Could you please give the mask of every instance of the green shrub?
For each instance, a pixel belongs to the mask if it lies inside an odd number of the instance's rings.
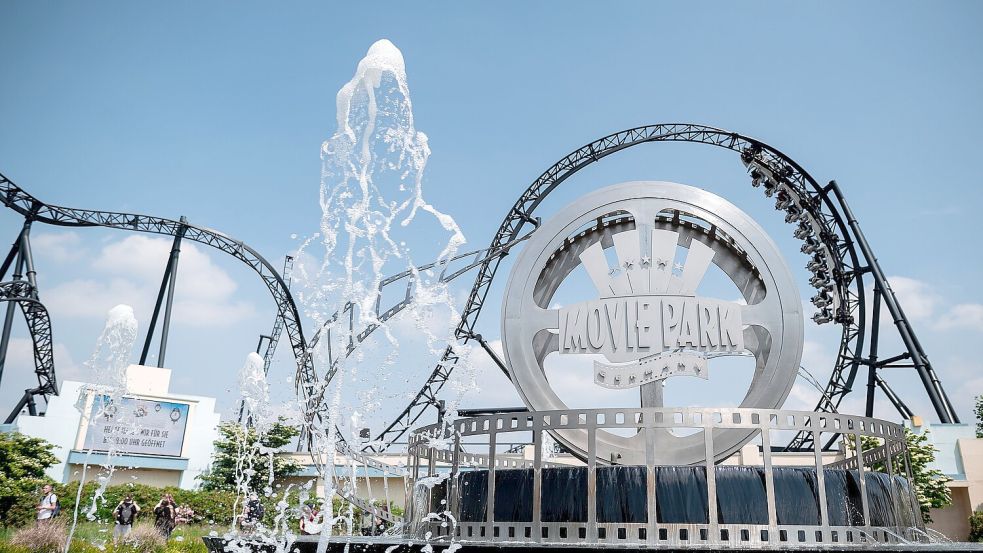
[[[26,478],[18,481],[8,480],[0,482],[0,526],[15,528],[35,523],[37,513],[36,507],[41,497],[41,487],[49,482],[36,478]]]
[[[137,520],[153,520],[152,510],[164,493],[171,493],[179,506],[187,505],[195,512],[191,524],[209,524],[228,525],[232,523],[236,494],[228,491],[185,490],[174,487],[161,488],[135,483],[108,486],[101,499],[96,502],[95,521],[113,522],[113,511],[117,505],[127,494],[131,494],[142,510]],[[41,495],[41,488],[47,481],[35,480],[10,495],[7,516],[0,520],[0,527],[15,528],[33,524],[36,516],[36,507]],[[60,519],[70,522],[72,518],[79,486],[78,481],[65,484],[54,484],[54,491],[58,497],[61,508]],[[98,485],[90,481],[83,488],[81,496],[82,504],[79,510],[79,521],[84,523]],[[277,514],[276,506],[279,496],[269,498],[261,497],[265,510],[264,522],[269,525]],[[291,502],[296,502],[296,496],[292,495]],[[237,505],[242,508],[243,497]]]
[[[179,525],[166,548],[166,552],[189,552],[204,553],[206,550],[200,538],[214,528],[221,533],[232,524],[235,494],[227,491],[184,490],[173,487],[160,488],[134,483],[109,486],[96,505],[95,522],[88,522],[86,515],[98,486],[91,482],[84,485],[81,496],[82,504],[79,513],[79,527],[75,533],[70,553],[132,553],[133,548],[126,549],[125,544],[112,544],[112,511],[128,492],[141,508],[137,523],[152,522],[154,517],[152,509],[164,493],[171,493],[179,506],[187,505],[195,512],[192,525]],[[40,497],[40,488],[46,482],[38,479],[12,500],[7,518],[0,520],[0,548],[0,553],[23,553],[18,549],[4,544],[6,528],[33,526],[36,514],[35,507]],[[71,525],[79,482],[53,485],[62,509],[57,522]],[[261,498],[265,507],[264,524],[272,526],[277,515],[276,502],[281,498]],[[298,514],[292,511],[297,504],[297,495],[292,492],[289,498],[288,525],[294,532],[299,532]],[[333,513],[347,515],[347,506],[340,498],[333,498]],[[356,533],[361,519],[361,510],[355,509],[354,523]],[[398,515],[403,512],[398,506],[392,506],[391,511]],[[103,545],[105,549],[98,549],[97,544]],[[240,498],[239,509],[244,500]],[[175,540],[180,535],[184,540]]]
[[[16,432],[0,434],[0,525],[20,526],[34,519],[36,512],[31,498],[29,511],[20,508],[31,495],[45,483],[45,470],[58,461],[52,452],[54,446],[44,440],[27,436]]]
[[[968,538],[968,542],[983,542],[983,511],[975,511],[969,518],[970,532]]]

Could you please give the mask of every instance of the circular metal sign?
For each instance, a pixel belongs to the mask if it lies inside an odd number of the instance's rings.
[[[595,354],[593,384],[609,389],[639,388],[642,407],[662,407],[663,381],[679,375],[710,379],[708,359],[725,355],[752,355],[756,361],[753,378],[739,407],[779,409],[789,393],[799,368],[803,343],[803,314],[798,292],[789,270],[771,239],[752,218],[722,198],[698,188],[667,182],[629,182],[600,189],[576,200],[538,228],[518,256],[509,278],[503,308],[502,331],[504,351],[512,381],[529,409],[539,411],[570,409],[551,387],[543,365],[547,355],[558,355],[561,366],[567,356]],[[554,437],[583,459],[592,451],[599,460],[627,464],[692,464],[707,460],[707,440],[701,431],[684,437],[663,431],[625,436],[610,432],[599,426],[592,450],[587,430],[551,430]],[[698,287],[711,264],[723,271],[744,297],[742,302],[697,296]],[[584,271],[595,289],[582,300],[562,307],[551,307],[558,288],[575,271]],[[733,453],[754,436],[747,429],[717,429],[712,436],[712,455],[717,461]]]

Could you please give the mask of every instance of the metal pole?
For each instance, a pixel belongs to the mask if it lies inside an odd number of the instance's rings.
[[[446,402],[443,400],[437,400],[436,406],[438,413],[438,418],[437,422],[439,426],[445,424],[444,420],[446,415]]]
[[[869,371],[868,377],[865,416],[872,418],[877,376],[877,356],[879,332],[879,323],[881,299],[881,290],[875,281],[872,315],[872,327],[869,354],[867,362]]]
[[[511,380],[511,375],[503,360],[498,355],[490,346],[486,340],[479,334],[472,333],[470,337],[478,341],[481,346],[493,361],[505,375],[505,376]]]
[[[879,375],[877,375],[876,382],[877,386],[881,388],[887,398],[901,415],[904,418],[909,420],[915,415],[911,410],[890,387],[886,381]]]
[[[960,422],[951,404],[941,391],[941,383],[924,354],[892,290],[857,221],[836,182],[831,180],[830,186],[843,210],[844,214],[860,248],[874,276],[876,284],[880,287],[884,301],[906,348],[911,354],[913,363],[941,422],[946,423]],[[875,327],[878,322],[874,320]]]
[[[9,346],[10,335],[12,330],[13,321],[15,306],[17,302],[13,301],[7,303],[2,334],[0,334],[0,381],[2,381],[6,358]],[[15,250],[17,251],[14,269],[13,280],[20,280],[23,261],[23,251],[21,247],[25,230],[22,230],[19,236],[18,241],[11,250],[11,255]],[[29,223],[25,223],[25,229],[27,228]],[[16,411],[23,407],[21,404]]]
[[[9,252],[3,262],[2,266],[0,266],[0,281],[4,278],[11,265],[19,253],[21,244],[21,238],[23,234],[23,229],[18,235],[17,239],[13,243]]]
[[[28,401],[32,399],[31,391],[27,390],[5,420],[3,424],[11,424],[15,421],[21,410],[24,406],[28,404]]]
[[[31,390],[26,390],[24,398],[26,401],[28,412],[30,416],[37,416],[36,404],[34,399],[34,395]]]
[[[180,244],[187,227],[183,225],[187,223],[187,218],[183,216],[179,219],[182,224],[177,233],[172,247],[171,254],[170,280],[168,285],[167,298],[161,332],[161,336],[157,364],[158,367],[164,367],[164,362],[166,349],[176,280],[180,250]]]
[[[25,223],[20,239],[21,241],[20,250],[23,261],[27,279],[33,290],[34,297],[37,297],[37,291],[36,272],[34,267],[32,251],[30,245],[30,234],[32,221],[29,218]]]
[[[159,315],[168,282],[169,282],[173,259],[169,256],[164,272],[161,284],[147,332],[139,363],[141,365],[145,365]],[[180,240],[176,236],[175,241]]]

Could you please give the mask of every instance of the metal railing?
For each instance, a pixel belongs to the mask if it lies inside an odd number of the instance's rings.
[[[408,446],[409,487],[406,538],[468,543],[519,542],[555,544],[585,543],[601,545],[763,547],[827,544],[862,545],[927,541],[910,481],[910,463],[902,426],[876,419],[839,414],[736,408],[636,408],[628,409],[591,409],[501,414],[455,420],[452,424],[423,427],[412,434]],[[587,431],[593,453],[598,429],[624,434],[641,433],[645,436],[646,458],[644,488],[646,506],[634,522],[600,522],[598,518],[598,468],[615,465],[589,456],[580,465],[586,467],[586,520],[557,522],[543,520],[543,471],[561,466],[544,454],[544,432]],[[660,522],[657,486],[659,467],[652,462],[659,433],[684,430],[703,433],[707,461],[694,466],[705,468],[706,523]],[[761,457],[750,461],[761,469],[764,480],[767,524],[733,524],[719,521],[717,472],[735,459],[714,463],[714,433],[733,428],[753,430]],[[803,470],[814,472],[819,524],[782,524],[776,511],[775,462],[786,464],[789,455],[771,451],[784,434],[812,433],[818,438],[840,435],[845,445],[837,456],[822,450],[820,439],[812,439],[812,455],[807,452]],[[532,486],[530,496],[511,498],[517,502],[527,501],[532,505],[530,521],[496,520],[496,474],[512,469],[531,469]],[[852,481],[859,485],[859,507],[848,526],[831,524],[825,477],[836,470],[853,473]],[[874,525],[867,473],[877,471],[887,478],[892,525]],[[462,491],[462,476],[471,471],[487,471],[487,478],[470,480],[470,485],[482,485],[481,521],[461,515],[468,497]],[[517,432],[532,434],[533,458],[506,454],[499,440]],[[883,511],[884,502],[874,506]]]

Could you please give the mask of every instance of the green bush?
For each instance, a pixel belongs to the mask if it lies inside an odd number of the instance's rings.
[[[37,514],[36,507],[41,497],[41,488],[47,481],[37,478],[26,478],[16,482],[12,480],[0,481],[0,526],[15,528],[34,523]]]
[[[113,517],[111,513],[128,492],[142,509],[137,522],[153,522],[152,509],[164,493],[173,494],[176,504],[189,506],[195,513],[192,525],[179,525],[163,553],[202,553],[206,550],[200,538],[214,528],[221,533],[232,525],[235,494],[227,491],[184,490],[173,487],[160,488],[134,483],[109,486],[96,505],[95,522],[88,522],[86,515],[98,486],[94,481],[84,485],[81,496],[82,504],[79,510],[79,525],[69,553],[132,553],[133,548],[122,544],[113,545],[110,540],[101,551],[97,546],[111,538]],[[35,480],[11,500],[7,517],[0,521],[0,553],[25,553],[8,543],[13,528],[34,526],[35,507],[40,497],[44,480]],[[60,523],[71,525],[79,482],[66,484],[53,484],[61,506]],[[280,497],[262,498],[265,508],[264,524],[272,526],[277,515],[276,504]],[[297,504],[297,496],[293,492],[289,498],[288,525],[294,532],[299,532],[299,516],[292,510]],[[334,514],[347,514],[347,505],[337,497],[332,502]],[[356,508],[354,520],[356,533],[361,519],[361,511]],[[391,510],[398,515],[403,513],[399,507],[392,505]],[[180,535],[183,541],[172,539]],[[239,509],[244,498],[240,498]]]
[[[163,493],[171,493],[178,505],[189,505],[195,513],[194,523],[211,523],[228,524],[232,519],[235,494],[221,491],[212,492],[185,490],[174,487],[158,488],[141,484],[123,484],[108,487],[101,500],[97,501],[95,515],[97,521],[112,522],[112,512],[127,493],[131,494],[141,509],[140,519],[153,519],[152,509]],[[10,497],[10,506],[5,517],[0,520],[0,526],[19,527],[33,523],[36,515],[35,507],[40,498],[42,485],[48,482],[37,480]],[[61,508],[60,518],[72,520],[79,483],[73,482],[66,484],[54,484]],[[95,482],[85,484],[82,493],[82,504],[79,515],[80,522],[84,520],[98,486]]]
[[[185,490],[174,487],[161,488],[134,483],[109,486],[96,504],[95,519],[101,522],[113,522],[112,512],[120,501],[129,493],[141,509],[139,520],[153,520],[152,510],[163,494],[170,493],[179,506],[188,505],[194,512],[193,524],[214,524],[223,526],[232,524],[236,494],[228,491]],[[0,527],[17,528],[34,523],[37,504],[41,495],[41,487],[48,482],[39,479],[22,486],[8,497],[10,503],[6,516],[0,519]],[[60,518],[68,522],[72,520],[79,483],[72,482],[67,484],[53,484],[61,509]],[[84,487],[81,494],[82,504],[79,510],[79,522],[87,521],[86,515],[98,487],[97,483],[89,482]],[[277,513],[276,506],[279,496],[261,497],[265,510],[264,522],[270,526]],[[296,504],[296,495],[288,499],[292,505]],[[244,499],[240,497],[239,510]],[[296,514],[291,514],[290,518],[297,519]],[[291,525],[298,526],[295,519]]]
[[[31,495],[43,485],[45,476],[44,471],[58,461],[52,452],[55,446],[43,440],[14,432],[0,434],[0,525],[19,526],[34,519],[35,511]],[[27,511],[20,508],[25,502],[32,503]]]
[[[975,511],[969,518],[970,532],[968,538],[968,542],[983,542],[983,511]]]

